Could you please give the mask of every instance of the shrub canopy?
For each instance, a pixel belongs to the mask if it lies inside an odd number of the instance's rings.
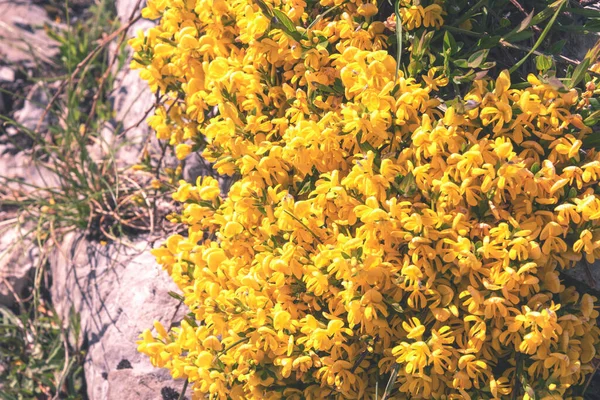
[[[180,158],[199,150],[219,174],[236,177],[232,187],[223,191],[214,177],[202,177],[194,184],[181,181],[173,199],[184,204],[182,213],[171,218],[188,226],[187,235],[172,235],[154,254],[180,288],[191,314],[177,327],[144,331],[138,347],[156,365],[192,382],[195,398],[301,399],[424,398],[446,399],[563,398],[579,396],[599,344],[595,298],[565,285],[560,272],[584,257],[589,263],[600,257],[600,154],[592,148],[596,83],[588,73],[597,49],[588,54],[584,67],[568,68],[554,62],[545,40],[555,34],[545,27],[562,23],[567,2],[543,3],[540,14],[521,15],[512,2],[436,1],[401,0],[393,7],[354,0],[150,0],[142,16],[160,20],[158,26],[130,41],[137,53],[133,64],[164,101],[150,122],[160,139],[170,140]],[[546,53],[535,58],[518,43],[523,41]]]

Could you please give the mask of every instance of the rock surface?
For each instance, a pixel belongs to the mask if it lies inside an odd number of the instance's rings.
[[[147,357],[137,352],[136,342],[141,331],[152,326],[154,320],[158,320],[167,327],[177,323],[183,318],[186,307],[168,295],[168,291],[177,289],[165,273],[158,267],[149,251],[149,243],[142,239],[127,245],[104,245],[89,241],[81,233],[71,233],[66,236],[60,246],[49,259],[53,281],[51,293],[56,310],[63,321],[68,321],[71,310],[80,316],[82,334],[89,344],[84,365],[89,400],[130,399],[159,399],[161,390],[167,387],[179,392],[183,383],[174,381],[167,372],[153,367]]]
[[[0,39],[2,43],[0,47],[0,56],[4,63],[21,64],[31,67],[35,66],[35,60],[49,62],[58,51],[58,44],[47,36],[43,29],[45,24],[56,25],[49,18],[45,10],[29,1],[6,1],[0,2]]]
[[[571,281],[569,282],[562,282],[569,284],[581,284],[585,285],[586,289],[591,289],[594,293],[590,294],[600,295],[600,259],[595,262],[596,263],[588,264],[583,261],[577,262],[573,268],[563,271],[565,277]]]
[[[53,172],[40,165],[29,151],[32,144],[32,140],[26,131],[34,131],[44,112],[43,104],[48,103],[48,97],[41,85],[36,83],[29,91],[22,108],[14,112],[13,118],[16,124],[8,127],[0,141],[0,168],[3,178],[7,178],[12,181],[7,185],[12,189],[16,189],[28,191],[41,187],[56,187],[59,181]],[[40,126],[40,131],[44,130],[48,122],[46,117]],[[21,185],[17,182],[26,182],[26,185]]]
[[[15,79],[15,72],[13,69],[6,66],[2,66],[1,68],[0,66],[0,82],[13,82]]]
[[[20,225],[19,220],[15,219],[5,221],[6,225],[0,229],[0,304],[10,306],[16,301],[15,294],[20,296],[25,288],[31,281],[31,277],[36,267],[40,266],[40,252],[33,241],[34,235],[30,233],[36,228],[32,224]]]

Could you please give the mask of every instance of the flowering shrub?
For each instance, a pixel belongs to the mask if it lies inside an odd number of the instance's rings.
[[[191,314],[169,332],[157,322],[155,335],[146,329],[138,346],[156,366],[168,368],[175,378],[188,378],[197,398],[265,399],[384,398],[486,399],[497,398],[565,398],[578,396],[600,343],[594,297],[562,284],[560,272],[584,257],[589,263],[600,257],[600,155],[591,146],[595,84],[580,67],[566,80],[557,78],[549,58],[537,58],[541,74],[510,73],[487,59],[490,48],[454,62],[450,57],[464,45],[450,33],[450,16],[467,39],[480,22],[474,13],[454,11],[441,1],[401,1],[382,19],[376,5],[359,0],[307,2],[303,0],[150,0],[142,14],[161,23],[130,42],[137,52],[134,64],[153,89],[168,95],[149,123],[161,139],[170,140],[180,158],[199,149],[219,173],[238,177],[226,194],[213,177],[201,178],[194,184],[182,181],[173,198],[185,205],[181,214],[171,218],[190,227],[186,236],[172,235],[154,254],[176,283]],[[558,14],[565,1],[549,5],[547,17]]]

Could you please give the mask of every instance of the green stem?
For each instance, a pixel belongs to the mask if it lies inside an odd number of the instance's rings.
[[[178,400],[183,400],[185,397],[185,392],[186,392],[189,381],[190,380],[186,379],[183,386],[182,390],[178,398]]]
[[[449,31],[458,33],[463,34],[467,36],[480,37],[488,36],[487,34],[483,33],[475,32],[459,28],[452,26],[444,26],[444,30],[445,29]]]
[[[317,241],[321,244],[323,244],[322,240],[305,224],[302,221],[287,210],[284,210],[286,213],[303,226],[306,230],[310,232]]]
[[[399,12],[399,8],[400,0],[396,0],[394,7],[394,9],[396,20],[396,28],[397,50],[396,58],[397,64],[394,83],[397,83],[399,75],[399,71],[401,67],[402,45],[402,20]]]
[[[517,353],[516,360],[516,367],[514,379],[514,382],[512,390],[511,400],[517,400],[520,387],[519,386],[520,376],[522,372],[522,368],[521,355],[520,353]]]
[[[225,353],[231,349],[239,344],[244,342],[250,340],[250,337],[247,337],[240,339],[229,346],[227,347],[218,354],[221,355]]]
[[[333,11],[342,6],[344,3],[337,5],[330,8],[321,14],[317,15],[317,16],[313,22],[308,26],[307,31],[307,32],[311,29],[312,29],[314,25],[315,25],[328,14]]]
[[[473,15],[474,15],[477,10],[485,4],[487,4],[487,0],[481,0],[477,3],[466,12],[455,24],[459,25],[467,20]]]
[[[537,49],[541,44],[546,37],[550,30],[554,24],[559,14],[563,7],[567,2],[563,0],[558,6],[556,10],[551,19],[542,32],[540,36],[534,45],[525,56],[510,69],[510,73],[512,73],[522,65]]]

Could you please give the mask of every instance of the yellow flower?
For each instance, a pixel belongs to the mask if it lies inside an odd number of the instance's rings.
[[[434,27],[438,29],[443,25],[444,21],[442,15],[445,13],[442,7],[438,4],[431,4],[423,9],[423,26],[428,27]]]
[[[176,147],[175,152],[178,159],[181,160],[185,159],[191,152],[192,150],[192,146],[188,144],[178,144]]]
[[[159,19],[162,14],[167,6],[168,1],[164,0],[149,0],[146,5],[146,6],[142,11],[142,17],[148,19]]]
[[[468,376],[472,381],[475,387],[479,387],[479,380],[482,379],[487,370],[487,364],[483,361],[477,360],[475,355],[471,354],[468,354],[461,357],[458,362],[458,366],[459,370],[464,370]]]
[[[370,17],[377,14],[378,10],[377,6],[371,3],[368,3],[360,5],[357,11],[359,15],[366,17]]]

